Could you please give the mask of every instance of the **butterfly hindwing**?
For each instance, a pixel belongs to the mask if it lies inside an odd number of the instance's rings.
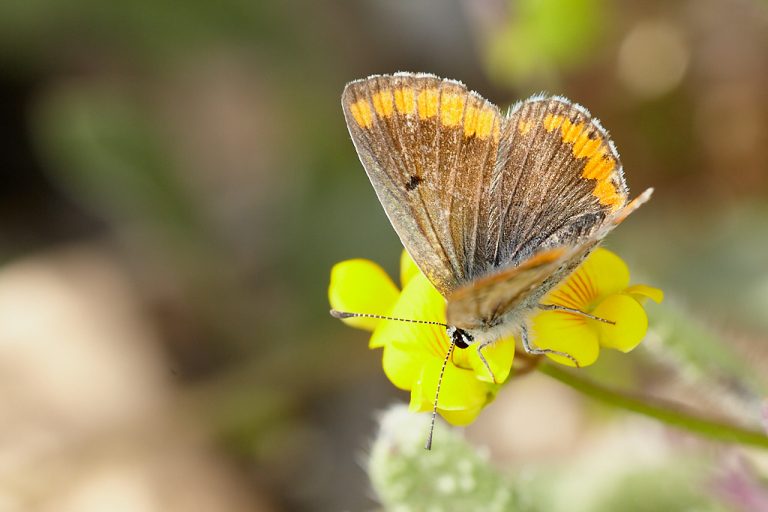
[[[487,191],[493,176],[500,143],[502,119],[497,108],[459,83],[424,74],[402,73],[388,76],[375,76],[348,84],[342,96],[342,102],[349,130],[363,165],[390,220],[404,245],[416,263],[443,295],[470,279],[469,271],[476,252],[489,244],[483,237],[487,235],[486,222],[490,206]]]
[[[648,189],[642,194],[613,214],[604,222],[595,228],[589,236],[581,237],[572,245],[539,250],[530,257],[515,265],[508,266],[484,277],[470,282],[452,292],[447,298],[447,307],[446,313],[449,324],[468,330],[489,328],[499,324],[509,312],[518,309],[530,309],[536,306],[542,297],[575,270],[604,237],[630,214],[650,198],[654,189]]]
[[[510,267],[469,283],[459,288],[447,297],[447,319],[450,324],[467,330],[488,329],[508,320],[505,316],[511,311],[527,310],[536,306],[539,299],[575,269],[599,242],[597,238],[591,237],[572,247],[561,247],[540,251],[518,265]]]

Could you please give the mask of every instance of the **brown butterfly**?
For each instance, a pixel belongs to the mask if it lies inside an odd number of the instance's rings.
[[[526,351],[532,354],[556,353],[578,363],[570,354],[536,348],[529,339],[526,318],[537,309],[567,309],[539,303],[543,296],[571,273],[608,233],[651,196],[651,188],[630,202],[617,150],[605,130],[586,109],[562,97],[537,95],[514,105],[507,114],[459,82],[425,74],[399,73],[372,77],[348,83],[341,98],[346,122],[360,159],[392,225],[415,263],[446,299],[447,330],[453,346],[464,348],[475,343],[481,359],[490,370],[481,349],[504,336],[518,333]],[[344,318],[352,313],[331,312]],[[571,311],[600,320],[583,312]]]

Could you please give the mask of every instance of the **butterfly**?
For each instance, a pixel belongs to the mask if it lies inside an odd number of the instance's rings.
[[[481,349],[504,336],[518,333],[526,351],[532,354],[553,353],[574,359],[567,354],[537,347],[529,340],[527,318],[538,309],[567,309],[539,303],[544,296],[572,272],[612,229],[652,196],[650,188],[631,201],[617,150],[605,129],[585,108],[559,96],[537,95],[513,105],[506,114],[458,81],[442,79],[430,74],[400,73],[374,76],[348,83],[342,95],[342,106],[351,138],[378,198],[408,254],[446,300],[447,331],[453,347],[464,348],[475,344],[481,359],[490,370]],[[571,311],[599,320],[586,312]]]

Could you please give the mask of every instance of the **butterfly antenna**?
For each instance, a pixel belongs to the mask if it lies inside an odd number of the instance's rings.
[[[437,414],[439,393],[444,374],[447,364],[450,359],[456,343],[452,337],[448,351],[442,365],[438,380],[431,418],[431,421],[428,436],[425,446],[425,450],[431,450],[434,430]]]
[[[339,311],[331,308],[330,313],[332,317],[339,319],[354,318],[359,317],[386,320],[405,322],[421,324],[436,325],[448,328],[449,326],[444,323],[433,321],[408,319],[375,314],[363,313],[355,313]]]
[[[434,321],[407,319],[376,314],[347,312],[331,309],[330,312],[331,316],[338,319],[355,318],[367,318],[405,322],[421,324],[436,325],[449,328],[449,325],[441,322]],[[433,434],[436,421],[438,402],[441,385],[446,368],[456,344],[455,338],[451,337],[451,342],[449,348],[442,365],[438,380],[431,418],[430,426],[427,440],[424,448],[430,451],[432,446]]]

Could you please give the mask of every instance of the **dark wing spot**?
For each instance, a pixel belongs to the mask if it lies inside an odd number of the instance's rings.
[[[598,136],[597,132],[593,130],[593,131],[588,132],[588,134],[587,135],[590,140],[593,140],[598,137]]]
[[[411,175],[410,179],[405,185],[406,190],[411,191],[417,188],[420,183],[422,182],[422,178],[416,175]]]

